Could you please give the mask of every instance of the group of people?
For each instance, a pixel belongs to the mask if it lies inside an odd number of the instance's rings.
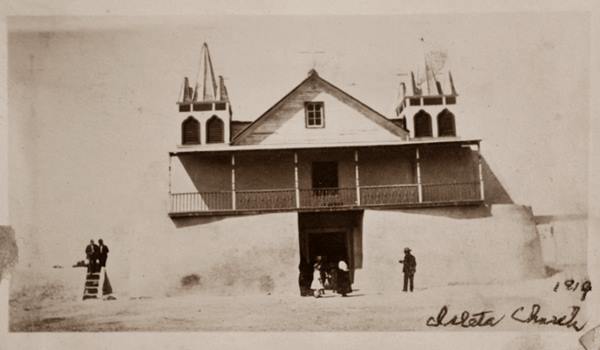
[[[311,265],[304,259],[301,260],[299,267],[300,272],[299,277],[300,296],[313,296],[318,298],[324,295],[326,289],[331,289],[335,292],[345,297],[347,294],[352,292],[350,273],[347,263],[343,260],[338,261],[337,264],[326,262],[321,256],[317,256]],[[411,249],[407,247],[404,250],[404,258],[397,262],[403,264],[403,292],[413,292],[414,288],[414,276],[416,272],[416,260],[415,256],[411,254]]]
[[[95,244],[94,240],[90,240],[90,244],[86,246],[85,252],[88,263],[88,272],[100,272],[101,268],[106,266],[106,263],[109,251],[108,246],[105,245],[102,239],[98,239],[98,244]]]
[[[339,294],[345,297],[352,292],[350,277],[350,272],[347,263],[342,260],[336,262],[328,262],[320,256],[317,256],[312,264],[308,264],[303,258],[299,267],[300,271],[299,280],[300,292],[301,296],[312,296],[318,298],[324,295],[326,289],[330,289]]]

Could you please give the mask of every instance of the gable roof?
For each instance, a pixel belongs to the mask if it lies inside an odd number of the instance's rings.
[[[357,107],[364,109],[368,113],[362,113],[380,126],[395,135],[401,137],[408,137],[408,132],[400,126],[390,120],[380,113],[331,83],[320,77],[314,69],[309,72],[308,78],[306,78],[260,116],[241,131],[232,139],[231,144],[235,145],[260,125],[266,121],[272,113],[271,112],[282,105],[301,88],[313,80],[321,83],[347,98],[352,102],[356,103]]]

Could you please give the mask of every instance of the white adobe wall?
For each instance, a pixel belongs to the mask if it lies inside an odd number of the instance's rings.
[[[396,211],[365,211],[363,226],[363,269],[356,272],[356,287],[365,290],[400,290],[402,286],[402,265],[397,262],[403,257],[403,247],[410,246],[417,261],[416,288],[424,288],[452,284],[489,283],[493,282],[543,277],[543,266],[541,256],[541,250],[534,223],[528,210],[518,205],[493,205],[492,216],[481,218],[454,218]]]
[[[122,236],[122,240],[108,236],[113,252],[109,260],[109,274],[118,297],[162,296],[189,293],[225,295],[260,294],[298,295],[298,269],[299,257],[297,212],[213,218],[191,218],[169,223],[170,228],[141,223]],[[456,284],[479,284],[544,277],[542,254],[534,223],[528,210],[518,205],[493,205],[491,217],[466,218],[476,209],[457,208],[445,210],[453,213],[452,217],[443,214],[445,209],[426,209],[415,211],[389,211],[365,210],[363,224],[363,268],[356,271],[354,287],[366,293],[401,290],[402,265],[397,262],[403,255],[402,251],[405,246],[412,247],[418,263],[415,281],[417,289]],[[66,298],[79,299],[83,284],[83,269],[53,269],[49,267],[43,273],[44,281],[61,286]],[[29,274],[19,274],[13,286],[17,292],[35,279]],[[199,284],[189,288],[182,287],[181,280],[184,276],[194,274],[199,277]]]
[[[530,212],[519,205],[494,205],[490,217],[467,218],[473,209],[453,209],[454,216],[464,214],[465,218],[457,218],[441,215],[439,210],[411,212],[367,210],[364,215],[363,228],[363,268],[356,271],[355,288],[368,292],[400,290],[402,281],[402,265],[397,262],[403,255],[402,250],[406,245],[412,248],[418,263],[415,281],[417,289],[454,284],[479,284],[544,277],[544,272],[540,244]],[[278,213],[213,219],[191,219],[175,233],[160,233],[139,235],[146,243],[137,241],[140,247],[150,244],[159,248],[152,251],[151,259],[147,259],[149,253],[143,249],[132,249],[130,276],[130,295],[175,294],[188,291],[223,295],[264,293],[298,295],[298,226],[296,213]],[[200,278],[200,284],[188,290],[181,287],[181,277],[196,273]]]
[[[587,261],[587,244],[588,240],[587,229],[587,220],[566,220],[564,221],[557,221],[546,224],[541,224],[537,226],[543,250],[543,258],[546,265],[556,268],[567,265],[578,264],[585,264]]]
[[[172,295],[183,292],[196,292],[222,295],[241,294],[298,294],[298,268],[299,258],[297,213],[276,213],[270,214],[215,218],[192,218],[178,223],[185,226],[177,228],[175,232],[150,232],[139,235],[134,244],[142,249],[133,249],[130,258],[129,294],[137,296]],[[181,287],[181,278],[195,273],[200,280],[198,285],[188,288]],[[153,247],[150,253],[145,247]]]

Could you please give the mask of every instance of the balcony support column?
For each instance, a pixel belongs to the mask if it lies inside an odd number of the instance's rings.
[[[359,207],[361,204],[360,187],[359,166],[359,154],[358,150],[355,150],[354,153],[355,174],[356,197],[356,203]]]
[[[294,174],[295,202],[296,208],[300,208],[300,198],[299,183],[298,162],[298,156],[297,152],[294,152]]]
[[[478,171],[480,190],[480,199],[483,201],[485,199],[484,188],[484,184],[482,166],[482,158],[480,150],[480,146],[481,145],[477,144],[477,148],[478,166]]]
[[[416,154],[415,152],[416,160],[416,175],[417,179],[418,197],[418,202],[421,203],[423,202],[423,195],[421,179],[420,160],[419,148],[416,148]]]
[[[169,174],[168,184],[169,204],[169,210],[170,212],[174,211],[174,206],[173,202],[174,202],[172,194],[172,154],[169,154],[169,164],[168,168]]]
[[[236,190],[235,161],[235,156],[232,152],[231,157],[231,183],[232,209],[236,211]]]

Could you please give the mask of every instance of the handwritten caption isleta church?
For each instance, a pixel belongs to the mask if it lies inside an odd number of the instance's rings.
[[[511,313],[510,318],[514,321],[525,324],[531,324],[545,326],[556,326],[570,328],[578,332],[584,329],[588,322],[581,324],[577,317],[580,310],[580,306],[571,306],[571,314],[553,315],[546,316],[540,313],[542,307],[538,304],[534,304],[529,308],[522,306],[518,307]],[[476,312],[472,313],[467,311],[452,316],[448,316],[448,306],[444,305],[436,316],[432,316],[427,319],[426,324],[429,327],[439,327],[456,326],[464,328],[487,327],[494,327],[501,323],[505,318],[505,314],[498,316],[494,315],[494,311],[490,310]]]

